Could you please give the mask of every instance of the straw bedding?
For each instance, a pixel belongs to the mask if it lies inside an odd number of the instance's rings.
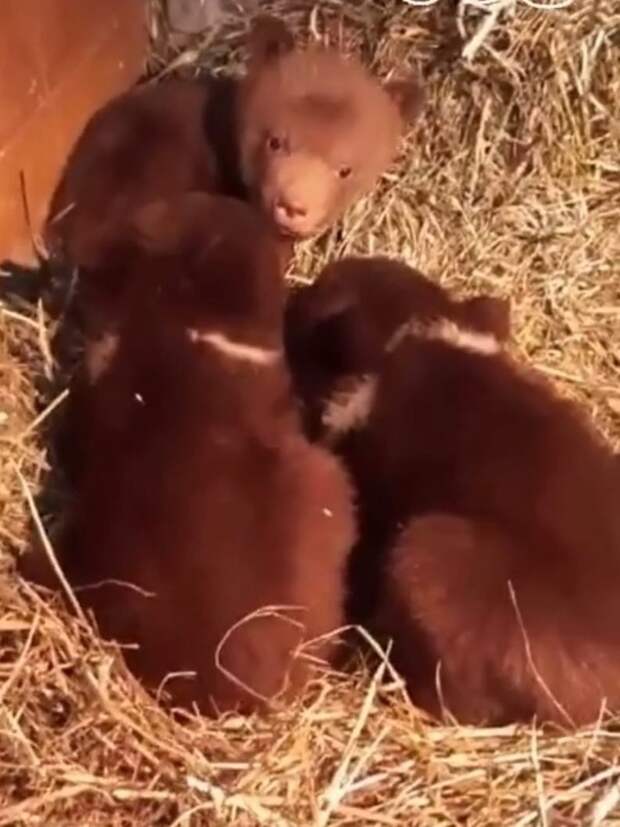
[[[410,706],[387,663],[361,664],[355,675],[319,674],[300,702],[265,719],[172,722],[127,674],[113,646],[101,641],[87,623],[71,616],[58,599],[29,588],[14,575],[13,558],[26,546],[33,512],[48,526],[57,506],[53,497],[32,502],[48,472],[45,448],[46,406],[62,403],[49,352],[51,322],[39,308],[13,302],[0,309],[0,825],[179,825],[334,825],[620,825],[620,736],[610,721],[585,731],[554,734],[532,727],[491,730],[432,725]],[[462,294],[485,290],[513,298],[515,349],[555,380],[565,393],[580,400],[609,439],[620,445],[620,10],[615,0],[575,1],[556,11],[535,9],[521,0],[508,4],[492,26],[487,13],[468,6],[459,18],[449,0],[422,9],[400,1],[310,3],[298,2],[262,4],[283,11],[303,35],[325,37],[359,53],[380,72],[412,65],[425,72],[429,93],[428,111],[376,192],[349,212],[342,224],[322,240],[302,245],[291,278],[311,279],[325,260],[352,251],[396,254]],[[245,17],[230,15],[219,34],[176,46],[154,17],[151,72],[195,72],[201,65],[234,70]]]

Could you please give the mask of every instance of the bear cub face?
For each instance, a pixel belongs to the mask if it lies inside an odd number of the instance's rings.
[[[304,49],[296,48],[292,35],[281,21],[263,15],[255,19],[249,40],[250,55],[247,75],[241,89],[239,104],[239,145],[242,175],[254,198],[268,214],[282,235],[301,240],[318,234],[336,221],[355,200],[371,189],[396,154],[399,139],[407,124],[415,120],[423,108],[423,92],[417,79],[381,82],[358,61],[330,48],[312,45]]]

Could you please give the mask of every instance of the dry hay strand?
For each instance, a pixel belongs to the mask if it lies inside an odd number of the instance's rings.
[[[4,305],[0,311],[0,825],[167,825],[331,825],[596,825],[620,823],[618,734],[610,724],[553,736],[533,726],[491,730],[429,724],[408,704],[398,681],[362,665],[354,675],[320,674],[298,702],[265,718],[172,721],[130,676],[113,646],[101,641],[89,625],[70,615],[58,599],[28,587],[14,575],[13,556],[27,545],[31,513],[19,476],[37,493],[48,471],[44,442],[47,410],[59,391],[50,385],[49,322],[36,308]],[[620,11],[615,0],[580,3],[555,11],[536,10],[517,0],[485,25],[486,11],[466,8],[458,18],[448,2],[421,9],[396,1],[261,3],[282,13],[307,37],[322,37],[359,53],[381,73],[415,67],[424,71],[429,90],[429,108],[376,192],[351,209],[339,226],[318,241],[302,245],[292,276],[309,281],[328,258],[350,252],[398,255],[462,294],[484,290],[511,297],[514,306],[515,348],[590,410],[597,425],[614,443],[620,444],[620,151]],[[153,73],[228,70],[238,65],[246,17],[230,15],[220,29],[180,43],[167,38],[158,14],[151,65]],[[52,507],[40,504],[46,526]]]

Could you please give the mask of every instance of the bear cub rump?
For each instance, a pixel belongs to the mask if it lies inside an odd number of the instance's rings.
[[[510,330],[508,304],[486,296],[460,301],[397,261],[357,259],[336,263],[310,287],[291,297],[289,353],[299,387],[309,400],[316,428],[348,465],[356,484],[361,512],[361,541],[354,553],[353,589],[364,591],[361,610],[376,630],[394,639],[394,660],[407,679],[413,699],[436,714],[446,708],[461,721],[495,723],[527,719],[579,724],[595,722],[604,704],[612,711],[620,709],[620,512],[618,508],[617,459],[574,403],[558,396],[545,379],[511,358],[502,345]],[[328,330],[344,356],[336,361],[326,342]]]

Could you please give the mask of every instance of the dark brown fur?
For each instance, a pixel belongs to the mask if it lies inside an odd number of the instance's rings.
[[[88,267],[98,263],[101,251],[107,251],[109,240],[116,235],[119,222],[141,205],[159,198],[169,198],[188,190],[218,191],[224,187],[224,182],[216,154],[206,138],[205,115],[211,92],[209,82],[175,79],[170,79],[157,84],[141,85],[113,99],[90,118],[68,158],[61,178],[51,200],[46,239],[52,251],[60,253],[79,266]]]
[[[200,194],[189,195],[147,206],[126,221],[124,247],[131,263],[131,289],[124,292],[116,347],[94,385],[78,385],[73,419],[80,462],[76,501],[61,534],[58,550],[64,570],[84,606],[93,609],[103,635],[140,646],[126,653],[128,663],[147,684],[156,687],[169,672],[196,671],[196,677],[178,677],[165,684],[176,704],[196,703],[204,711],[263,708],[262,698],[276,694],[290,672],[290,693],[298,689],[311,674],[305,662],[291,653],[300,642],[328,633],[342,624],[343,568],[355,533],[349,482],[337,461],[320,447],[310,446],[303,437],[281,352],[283,288],[273,239],[257,213],[241,202]],[[206,341],[192,341],[187,331],[222,334],[230,342],[276,353],[273,363],[258,364],[228,355]],[[263,606],[300,607],[248,620],[232,632],[221,653],[221,665],[252,689],[251,693],[235,683],[215,664],[216,651],[227,631]],[[328,658],[334,653],[334,641],[323,641],[311,653]],[[42,579],[40,557],[26,562],[24,572]]]
[[[418,703],[437,713],[443,703],[460,721],[499,723],[536,717],[545,721],[582,724],[595,721],[604,700],[616,713],[620,708],[620,515],[618,506],[617,461],[574,404],[557,396],[548,382],[516,363],[500,348],[484,353],[421,333],[407,336],[388,354],[381,346],[407,317],[424,324],[436,315],[478,331],[488,329],[500,341],[508,334],[507,306],[487,297],[461,304],[401,265],[375,262],[356,261],[333,266],[330,282],[319,279],[303,300],[305,311],[289,311],[289,319],[303,315],[307,341],[319,341],[324,324],[361,358],[355,371],[369,367],[378,376],[373,405],[365,424],[333,441],[356,479],[362,514],[362,545],[357,551],[358,585],[375,578],[383,565],[384,577],[375,602],[375,628],[395,638],[394,657]],[[325,361],[323,365],[322,396],[329,395]],[[330,309],[340,303],[349,309],[338,317]],[[383,330],[371,348],[369,331]],[[332,375],[333,388],[342,385],[343,375]],[[304,350],[299,340],[290,353]],[[435,686],[438,661],[440,690]],[[357,350],[360,339],[369,349]]]

